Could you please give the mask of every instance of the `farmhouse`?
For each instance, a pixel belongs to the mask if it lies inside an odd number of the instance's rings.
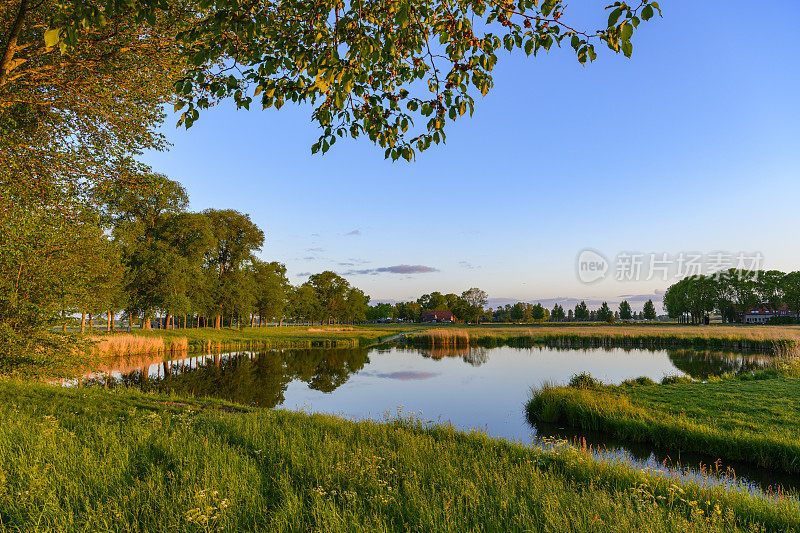
[[[754,324],[762,324],[767,323],[772,317],[783,317],[794,318],[798,317],[798,314],[792,313],[786,304],[783,304],[775,310],[765,305],[758,308],[752,309],[744,314],[743,319],[743,323]]]
[[[452,312],[448,310],[442,310],[438,311],[422,311],[422,322],[454,322],[455,320]]]

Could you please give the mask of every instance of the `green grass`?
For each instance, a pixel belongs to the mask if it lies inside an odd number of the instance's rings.
[[[545,387],[535,391],[526,408],[531,421],[558,422],[588,430],[601,431],[625,440],[647,443],[669,450],[701,453],[727,460],[747,462],[761,466],[796,473],[800,472],[800,379],[790,373],[771,370],[736,378],[720,379],[707,383],[682,380],[666,384],[629,383],[618,386],[593,385],[586,379],[574,379],[570,387]]]
[[[795,501],[701,487],[594,460],[591,455],[569,447],[550,453],[441,427],[424,428],[410,419],[390,423],[352,422],[333,417],[273,410],[247,410],[223,402],[151,395],[128,390],[70,389],[4,380],[0,384],[0,531],[621,531],[800,531],[800,505]]]

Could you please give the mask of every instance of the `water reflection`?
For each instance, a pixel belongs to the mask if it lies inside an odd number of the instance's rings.
[[[369,362],[368,349],[329,350],[307,349],[279,350],[214,354],[158,362],[153,360],[141,359],[137,361],[119,360],[117,365],[109,365],[105,370],[107,376],[90,377],[86,382],[99,381],[112,386],[133,386],[145,391],[170,392],[195,396],[220,398],[247,405],[262,407],[273,407],[283,404],[285,400],[284,394],[289,383],[296,380],[305,383],[310,389],[330,393],[346,382],[350,376],[363,368]]]
[[[477,430],[512,441],[542,445],[542,436],[556,436],[571,441],[576,439],[610,451],[614,456],[640,467],[661,467],[665,460],[680,470],[680,464],[712,463],[714,458],[681,458],[680,463],[650,447],[616,443],[597,434],[580,433],[562,428],[531,427],[525,416],[523,404],[529,397],[531,388],[546,382],[565,384],[574,374],[586,371],[608,384],[643,376],[659,381],[666,375],[689,375],[698,380],[723,373],[749,372],[772,363],[768,357],[706,351],[547,347],[454,348],[440,347],[429,349],[386,346],[372,349],[295,349],[207,354],[170,360],[128,357],[109,361],[100,374],[85,377],[84,383],[100,382],[108,386],[132,386],[148,391],[220,398],[252,406],[299,409],[339,414],[349,418],[382,420],[386,412],[404,411],[418,413],[425,422],[450,423],[461,430]],[[778,474],[749,471],[744,466],[734,465],[737,473],[764,487],[773,482],[796,487]],[[688,470],[695,477],[699,469]]]
[[[732,373],[737,374],[755,371],[772,365],[775,360],[774,357],[762,355],[747,355],[724,352],[703,351],[684,349],[672,349],[667,351],[670,359],[676,368],[697,380],[707,380],[709,377]]]
[[[697,482],[728,486],[732,488],[744,487],[750,490],[759,490],[767,494],[795,497],[800,490],[800,480],[794,475],[782,471],[766,470],[751,464],[735,461],[722,461],[715,457],[696,453],[679,452],[673,453],[646,444],[617,439],[605,433],[562,426],[555,424],[536,422],[532,424],[536,432],[533,442],[542,447],[549,447],[553,440],[569,442],[575,446],[590,452],[599,458],[603,458],[625,463],[640,469],[645,468],[664,471],[676,477]]]

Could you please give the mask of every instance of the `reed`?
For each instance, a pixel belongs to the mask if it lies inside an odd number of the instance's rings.
[[[126,356],[144,354],[159,354],[186,351],[188,347],[188,339],[184,337],[173,337],[167,338],[129,334],[114,335],[99,337],[90,337],[97,355],[102,356]]]
[[[409,335],[409,337],[416,345],[430,348],[439,347],[465,347],[470,345],[470,336],[467,330],[450,328],[439,328],[435,329],[431,329]]]

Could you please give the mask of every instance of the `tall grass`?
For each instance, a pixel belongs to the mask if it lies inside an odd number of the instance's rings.
[[[450,328],[439,328],[435,329],[430,329],[417,333],[409,335],[416,345],[432,348],[439,347],[465,347],[470,345],[470,336],[467,330]]]
[[[129,334],[120,334],[111,336],[91,337],[98,355],[103,356],[122,356],[140,354],[159,354],[186,351],[188,347],[188,339],[184,337],[173,337],[167,338]]]
[[[768,468],[800,473],[800,425],[792,402],[797,400],[800,380],[778,375],[769,370],[761,375],[762,379],[729,379],[716,383],[687,383],[683,380],[664,380],[676,384],[635,386],[633,381],[621,386],[579,386],[576,382],[567,387],[544,386],[535,390],[525,409],[530,422],[560,423],[587,430],[604,432],[624,440],[647,443],[669,450],[702,453],[728,460],[747,462]]]
[[[147,395],[130,391],[70,390],[0,381],[0,529],[12,531],[638,531],[800,531],[800,506],[796,501],[700,486],[601,461],[570,447],[557,447],[552,453],[404,419],[387,423],[353,422],[330,416],[265,410],[246,411],[230,404],[187,398]]]

